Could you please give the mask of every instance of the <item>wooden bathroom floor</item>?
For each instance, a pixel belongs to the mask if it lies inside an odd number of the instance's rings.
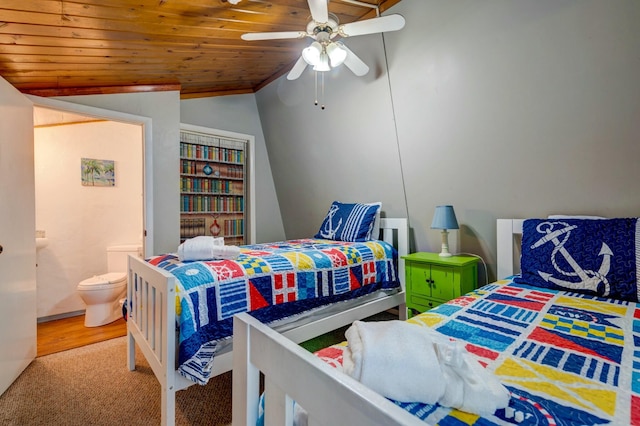
[[[37,355],[38,357],[99,342],[126,335],[126,322],[121,318],[114,322],[103,326],[95,327],[84,327],[84,315],[81,315],[47,322],[38,323],[37,328]]]

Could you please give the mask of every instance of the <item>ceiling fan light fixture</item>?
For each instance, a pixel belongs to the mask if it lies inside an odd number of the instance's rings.
[[[329,57],[326,52],[327,51],[322,51],[322,53],[320,54],[318,63],[314,65],[313,70],[323,72],[332,70],[331,69],[329,65]]]
[[[323,51],[322,45],[319,42],[315,41],[302,51],[302,56],[306,62],[310,65],[315,66],[320,62],[320,58]]]
[[[329,56],[331,67],[336,67],[342,64],[345,60],[347,56],[347,52],[340,44],[336,42],[332,42],[327,45],[326,50],[327,55]]]

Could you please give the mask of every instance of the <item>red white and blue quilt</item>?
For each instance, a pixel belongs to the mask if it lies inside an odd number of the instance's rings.
[[[233,334],[232,318],[235,313],[248,312],[262,322],[269,323],[329,304],[357,298],[379,290],[400,289],[397,273],[397,252],[393,246],[383,241],[348,242],[314,239],[300,239],[281,242],[241,246],[238,258],[233,260],[179,261],[175,253],[149,258],[150,263],[168,271],[177,277],[176,313],[179,332],[178,369],[183,376],[204,385],[209,379],[216,348]]]
[[[536,287],[504,280],[486,286],[410,319],[413,323],[432,328],[465,344],[466,349],[497,377],[512,392],[509,408],[497,410],[491,417],[482,417],[442,406],[403,402],[395,402],[430,424],[443,426],[478,425],[594,425],[599,424],[640,425],[640,305],[634,302],[604,298],[593,295]],[[319,351],[317,355],[336,366],[340,367],[343,346],[337,345]]]

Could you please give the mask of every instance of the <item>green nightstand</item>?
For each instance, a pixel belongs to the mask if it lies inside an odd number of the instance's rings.
[[[423,312],[476,289],[478,276],[478,258],[471,256],[462,256],[440,257],[438,253],[417,252],[404,256],[405,262],[406,286],[406,303],[410,316]]]

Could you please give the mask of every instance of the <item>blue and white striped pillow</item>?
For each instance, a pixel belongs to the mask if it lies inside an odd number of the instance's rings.
[[[382,207],[380,202],[367,204],[355,203],[342,203],[334,200],[321,226],[319,232],[313,237],[316,238],[354,242],[367,241],[373,239],[378,239],[374,228],[376,217]]]

